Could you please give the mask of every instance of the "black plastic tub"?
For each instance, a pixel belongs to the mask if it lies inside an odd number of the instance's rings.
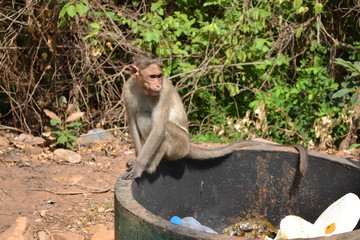
[[[119,178],[115,186],[115,240],[146,240],[225,239],[235,240],[240,238],[201,232],[175,225],[167,221],[174,215],[182,217],[193,216],[204,225],[218,231],[244,218],[264,218],[276,226],[282,218],[288,215],[297,215],[313,223],[321,213],[332,203],[349,192],[360,195],[360,168],[358,163],[334,156],[310,151],[309,168],[304,177],[300,177],[298,170],[298,155],[295,150],[270,146],[265,148],[251,147],[237,151],[223,158],[201,161],[197,161],[185,159],[177,162],[162,162],[154,175],[145,175],[135,181],[124,181]],[[360,223],[354,231],[320,239],[360,239]]]

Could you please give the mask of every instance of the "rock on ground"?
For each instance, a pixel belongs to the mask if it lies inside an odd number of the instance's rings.
[[[81,155],[70,150],[62,149],[56,149],[54,152],[54,160],[58,162],[63,162],[76,163],[80,163],[81,161]]]
[[[9,146],[9,140],[5,137],[0,136],[0,149],[3,148],[5,148]]]

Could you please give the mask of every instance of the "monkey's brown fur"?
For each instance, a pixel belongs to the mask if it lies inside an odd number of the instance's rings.
[[[190,143],[188,135],[188,122],[186,113],[180,97],[175,88],[170,81],[162,77],[162,64],[154,59],[144,58],[131,66],[133,76],[124,84],[123,93],[127,118],[129,122],[130,132],[135,146],[136,154],[136,158],[130,160],[127,165],[129,170],[121,177],[127,180],[138,178],[145,171],[153,174],[162,159],[169,160],[177,160],[186,157],[200,160],[220,157],[229,154],[240,147],[264,144],[256,141],[245,141],[235,142],[225,146],[210,148],[205,148],[199,147]],[[303,175],[307,169],[308,161],[308,157],[306,149],[300,145],[291,145],[299,151],[300,155],[300,170]]]

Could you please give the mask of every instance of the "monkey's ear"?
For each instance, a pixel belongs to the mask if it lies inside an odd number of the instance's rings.
[[[131,73],[133,78],[136,78],[139,74],[139,68],[138,67],[134,65],[133,65],[128,66],[130,67]]]

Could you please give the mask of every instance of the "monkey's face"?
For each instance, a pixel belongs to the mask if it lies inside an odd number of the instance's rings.
[[[163,73],[161,68],[156,64],[151,64],[146,68],[142,70],[140,70],[140,75],[139,73],[138,79],[144,90],[145,95],[155,96],[159,95],[162,87]]]

